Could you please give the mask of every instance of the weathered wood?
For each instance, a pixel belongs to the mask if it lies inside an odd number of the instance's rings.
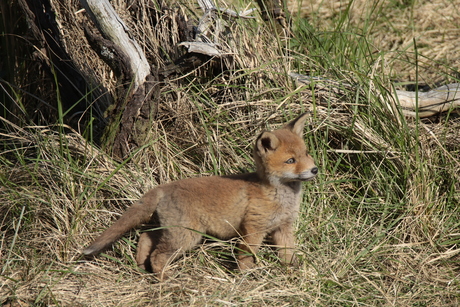
[[[177,45],[182,46],[183,46],[187,48],[189,53],[198,53],[207,55],[212,57],[213,56],[219,57],[223,55],[222,51],[219,50],[217,45],[212,43],[196,42],[184,42]]]
[[[422,118],[432,116],[439,113],[448,111],[449,109],[460,107],[460,83],[455,83],[442,86],[427,92],[413,92],[397,90],[393,93],[393,97],[402,109],[403,114],[407,116],[416,117],[417,115]]]
[[[79,0],[104,38],[99,40],[88,28],[85,32],[89,41],[93,48],[121,79],[123,86],[118,88],[118,98],[109,114],[110,121],[106,129],[104,140],[111,150],[113,155],[122,158],[129,156],[133,149],[142,145],[147,138],[147,134],[156,109],[156,99],[151,99],[152,95],[158,95],[159,91],[158,84],[158,77],[150,74],[150,65],[147,60],[144,52],[136,41],[132,39],[128,28],[118,15],[108,0]]]
[[[286,35],[288,33],[291,21],[290,20],[290,14],[286,15],[285,11],[288,12],[288,11],[283,0],[256,0],[261,10],[262,18],[267,22],[273,20],[276,31],[280,34]]]
[[[197,53],[206,55],[210,57],[220,57],[233,54],[232,50],[224,46],[230,46],[229,41],[232,40],[231,33],[232,35],[229,25],[223,18],[243,18],[247,19],[254,18],[253,16],[249,16],[255,9],[238,12],[229,9],[219,8],[214,5],[211,0],[198,0],[198,3],[204,12],[196,29],[196,34],[195,41],[189,42],[183,42],[178,45],[187,47],[189,53]]]
[[[436,88],[427,92],[415,92],[399,90],[390,91],[394,104],[405,116],[422,118],[432,116],[456,108],[460,108],[460,83],[453,83]],[[344,83],[326,79],[319,77],[312,77],[307,75],[303,75],[291,72],[289,75],[298,82],[304,84],[320,84],[331,90],[333,92],[338,93],[344,89],[354,87],[350,84]]]
[[[185,74],[208,62],[212,64],[214,59],[218,58],[224,61],[218,64],[221,68],[225,66],[225,61],[233,62],[233,57],[237,51],[230,47],[236,45],[233,41],[235,35],[232,28],[232,22],[237,18],[250,19],[255,17],[249,15],[257,9],[255,8],[238,12],[228,9],[216,7],[211,0],[197,0],[204,13],[195,29],[193,38],[182,42],[177,45],[187,48],[187,53],[177,59],[172,63],[159,70],[159,75],[166,77],[175,74]]]
[[[130,38],[128,28],[118,15],[108,0],[80,0],[81,3],[105,39],[106,39],[114,43],[125,55],[124,60],[127,61],[126,66],[130,68],[133,85],[135,90],[145,82],[146,78],[150,73],[150,66],[143,51],[136,41]]]

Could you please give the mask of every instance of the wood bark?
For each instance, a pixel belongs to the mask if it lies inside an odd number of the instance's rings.
[[[50,81],[42,82],[60,88],[46,90],[57,96],[61,93],[64,105],[63,112],[76,119],[83,130],[87,128],[86,123],[81,121],[81,114],[90,114],[88,122],[94,123],[92,110],[97,109],[98,126],[97,131],[105,131],[101,139],[99,134],[100,144],[115,155],[124,159],[130,155],[134,149],[148,142],[148,134],[158,106],[158,97],[164,80],[172,75],[180,75],[198,67],[212,78],[218,73],[226,69],[235,67],[233,56],[234,37],[232,30],[235,18],[253,18],[249,15],[253,10],[239,12],[217,7],[210,0],[199,0],[204,13],[197,26],[193,26],[180,9],[168,8],[166,2],[158,1],[132,2],[129,6],[131,21],[142,22],[139,28],[130,29],[117,13],[109,0],[78,0],[85,10],[81,10],[74,2],[42,0],[17,0],[26,14],[28,24],[36,39],[32,44],[37,47],[41,62],[48,67]],[[148,29],[149,41],[142,46],[134,37],[141,37],[139,29]],[[58,107],[50,110],[45,110],[44,114],[56,114]],[[90,49],[84,43],[79,47],[83,34],[86,38]],[[90,60],[85,57],[94,55],[93,50],[99,58]],[[59,101],[59,97],[52,97],[51,101]],[[149,50],[150,54],[145,54],[143,48]],[[177,46],[186,46],[188,53],[182,51],[186,48]],[[55,122],[53,118],[44,124]],[[106,63],[111,69],[102,64],[100,60]],[[123,9],[123,2],[118,9]],[[103,100],[103,107],[98,107]]]
[[[147,77],[150,73],[150,66],[143,51],[137,42],[130,37],[128,28],[118,15],[108,0],[80,0],[80,2],[95,24],[104,37],[106,39],[114,43],[121,52],[121,60],[124,61],[129,70],[133,84],[133,91],[136,91],[138,87],[143,85]]]
[[[273,20],[276,31],[280,34],[286,33],[286,31],[289,31],[290,23],[291,23],[288,9],[286,8],[286,4],[284,0],[256,0],[261,10],[262,18],[267,22]]]
[[[25,81],[24,92],[29,93],[34,93],[34,95],[24,95],[24,105],[29,109],[27,113],[34,116],[33,121],[39,124],[44,124],[58,120],[57,110],[58,101],[66,112],[65,121],[77,130],[85,124],[86,118],[80,118],[78,123],[71,121],[75,114],[83,114],[91,102],[86,100],[87,96],[85,95],[90,87],[86,79],[74,65],[71,57],[66,51],[60,32],[56,15],[53,10],[52,3],[48,0],[18,0],[17,4],[22,10],[30,32],[26,34],[28,44],[35,46],[35,51],[31,54],[10,54],[9,57],[20,57],[22,61],[27,62],[30,66],[26,69],[29,80]],[[53,99],[46,103],[36,97],[52,95]],[[43,84],[36,83],[40,80],[45,78],[56,81]],[[6,23],[16,23],[16,20],[8,20],[8,16],[4,16]],[[17,40],[19,44],[23,44],[22,40]],[[6,12],[4,6],[1,11]],[[12,30],[16,30],[12,24]],[[26,46],[31,49],[31,45]]]
[[[99,38],[89,29],[85,30],[90,42],[94,42],[95,48],[100,56],[114,71],[119,73],[123,84],[123,89],[120,93],[113,109],[109,114],[110,121],[105,134],[105,143],[112,148],[113,155],[123,159],[128,157],[133,149],[144,144],[152,120],[155,112],[157,99],[151,99],[152,94],[159,94],[158,77],[151,74],[151,68],[142,49],[136,41],[130,37],[129,29],[121,19],[107,0],[79,0],[103,37]]]

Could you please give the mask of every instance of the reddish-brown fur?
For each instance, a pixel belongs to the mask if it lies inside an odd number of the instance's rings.
[[[318,170],[307,150],[302,137],[307,114],[303,114],[280,129],[271,132],[265,131],[257,138],[254,150],[254,157],[257,169],[255,173],[226,176],[218,176],[186,179],[158,186],[148,192],[128,209],[118,221],[100,235],[83,253],[87,255],[94,255],[108,247],[130,229],[146,222],[162,229],[142,233],[139,240],[136,259],[138,265],[142,268],[150,268],[163,280],[165,266],[176,257],[197,245],[200,241],[203,233],[223,239],[239,236],[243,240],[239,247],[243,252],[238,255],[238,264],[240,269],[252,268],[254,264],[253,256],[266,236],[270,234],[274,244],[279,247],[279,257],[283,263],[292,263],[294,244],[293,225],[299,210],[302,188],[300,182],[313,179]]]

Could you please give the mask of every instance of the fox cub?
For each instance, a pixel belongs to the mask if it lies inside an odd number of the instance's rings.
[[[138,266],[156,273],[160,279],[165,279],[164,270],[167,263],[197,245],[200,241],[203,233],[223,239],[241,237],[240,252],[237,258],[239,268],[243,270],[254,266],[254,256],[265,237],[269,234],[273,242],[279,249],[279,259],[287,265],[294,261],[294,244],[293,224],[298,214],[302,193],[302,181],[312,180],[318,174],[318,169],[308,152],[303,139],[303,131],[307,114],[303,114],[279,130],[262,132],[256,140],[253,154],[257,172],[244,174],[186,179],[158,186],[148,192],[128,209],[113,225],[102,233],[90,246],[83,250],[84,255],[95,255],[107,248],[129,230],[146,223],[160,229],[142,233],[139,240],[136,258]]]

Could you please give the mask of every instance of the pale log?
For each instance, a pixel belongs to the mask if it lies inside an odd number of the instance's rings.
[[[407,116],[416,117],[418,112],[419,118],[428,117],[455,108],[460,107],[460,83],[455,83],[442,86],[427,92],[415,92],[396,90],[393,95],[394,99],[398,102],[402,110],[403,114]]]
[[[150,73],[150,66],[143,51],[137,42],[130,38],[128,28],[118,15],[108,0],[79,0],[103,36],[114,43],[124,54],[126,63],[130,69],[133,85],[135,90],[145,82],[146,78]]]
[[[408,91],[398,90],[390,91],[395,107],[401,110],[402,114],[409,117],[417,117],[422,118],[431,116],[460,107],[460,83],[451,83],[426,92],[416,91]],[[348,88],[349,89],[353,88],[352,85],[344,82],[340,82],[319,77],[314,77],[290,72],[289,75],[299,83],[308,85],[313,84],[315,85],[320,84],[332,92],[338,93]],[[380,95],[381,99],[387,101],[388,99]]]

